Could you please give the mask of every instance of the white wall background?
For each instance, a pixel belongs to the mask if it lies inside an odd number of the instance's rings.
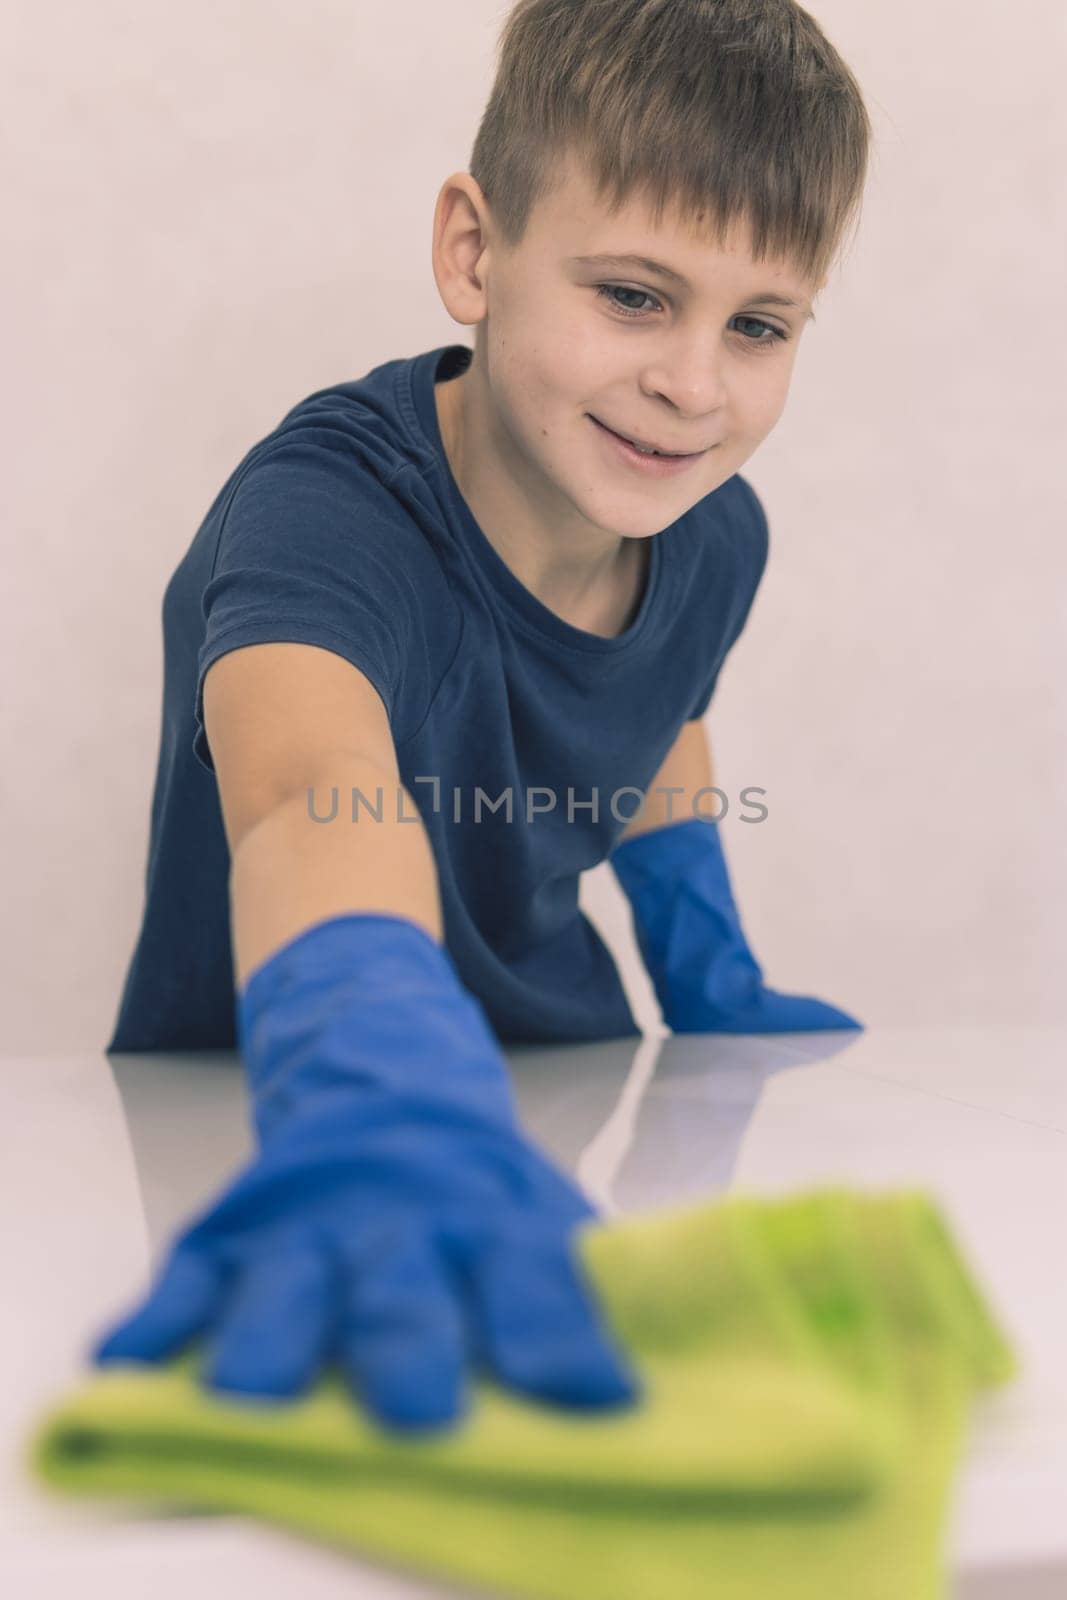
[[[775,987],[818,993],[877,1023],[1052,1021],[1066,1018],[1067,544],[1064,513],[1066,12],[1060,0],[813,1],[810,8],[861,79],[877,138],[860,233],[805,335],[785,416],[745,470],[770,512],[772,550],[764,586],[708,716],[720,786],[764,785],[772,815],[756,828],[728,816],[723,835],[749,939]],[[103,1047],[139,922],[162,681],[160,610],[164,586],[221,484],[244,453],[308,392],[437,344],[471,340],[440,305],[430,267],[431,212],[442,178],[467,163],[507,3],[355,0],[8,1],[2,74],[4,395],[3,880],[2,1053]],[[604,866],[583,880],[583,901],[619,954],[642,1023],[656,1020],[614,876]]]

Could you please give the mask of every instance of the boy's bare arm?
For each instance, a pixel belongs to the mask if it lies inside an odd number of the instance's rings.
[[[694,798],[700,790],[708,788],[714,783],[709,742],[703,721],[696,720],[684,723],[674,743],[648,788],[644,806],[629,822],[620,837],[619,844],[640,834],[676,822],[682,822],[700,815],[713,821],[717,813],[713,798],[704,794],[694,806]]]
[[[232,858],[230,876],[231,934],[237,987],[241,989],[251,972],[304,929],[326,918],[352,912],[393,913],[421,924],[439,944],[443,940],[436,867],[430,843],[410,793],[372,759],[354,756],[332,758],[311,778],[317,815],[328,816],[332,808],[331,787],[337,787],[337,816],[330,822],[315,822],[310,815],[306,788],[278,804],[243,836]],[[376,808],[376,789],[383,791],[380,822],[361,804],[357,822],[351,822],[350,790],[358,788]],[[403,821],[397,821],[397,790],[401,790]]]
[[[346,660],[318,647],[283,643],[245,647],[223,656],[210,667],[204,683],[204,725],[217,777],[231,860],[229,879],[231,930],[236,986],[241,990],[252,971],[305,929],[326,918],[352,912],[391,913],[419,923],[440,944],[443,937],[437,873],[430,842],[410,792],[401,783],[386,710],[369,680]],[[351,793],[357,788],[382,816],[380,822],[363,803],[353,823]],[[332,814],[332,789],[337,788],[337,815],[330,821],[315,821]]]

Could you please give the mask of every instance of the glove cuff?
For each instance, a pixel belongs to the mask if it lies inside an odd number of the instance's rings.
[[[479,1001],[464,988],[448,953],[414,920],[389,914],[351,913],[325,919],[302,931],[253,971],[237,998],[237,1041],[247,1069],[256,1131],[262,1145],[292,1120],[328,1115],[332,1106],[350,1108],[353,1095],[384,1098],[396,1106],[449,1105],[484,1122],[514,1121],[514,1105],[500,1047]]]
[[[654,871],[659,878],[679,876],[706,859],[712,850],[721,856],[720,823],[709,818],[692,817],[682,821],[669,823],[639,833],[617,845],[609,857],[612,866],[628,875],[640,873],[644,870]]]

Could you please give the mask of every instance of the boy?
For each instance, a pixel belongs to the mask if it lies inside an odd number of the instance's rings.
[[[239,1046],[248,1074],[258,1152],[233,1185],[181,1234],[149,1299],[94,1350],[96,1360],[163,1360],[191,1338],[211,1337],[202,1379],[221,1391],[292,1396],[334,1358],[368,1410],[391,1428],[449,1426],[463,1413],[468,1364],[545,1401],[586,1408],[630,1404],[639,1386],[599,1317],[571,1253],[573,1228],[594,1215],[587,1201],[521,1134],[510,1097],[500,1041],[587,1039],[637,1033],[610,954],[577,906],[579,873],[610,856],[633,909],[637,938],[669,1025],[677,1031],[747,1031],[860,1026],[833,1006],[768,990],[741,933],[717,833],[697,800],[712,780],[701,718],[754,598],[768,552],[764,511],[739,469],[780,417],[801,334],[863,187],[870,127],[855,80],[811,18],[791,0],[520,0],[506,20],[497,77],[466,172],[444,181],[433,221],[433,273],[447,310],[476,340],[392,361],[301,401],[246,457],[221,490],[164,595],[165,701],[142,924],[110,1050]],[[626,789],[647,800],[630,821]]]

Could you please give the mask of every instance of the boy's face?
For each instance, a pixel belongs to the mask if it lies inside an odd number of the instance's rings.
[[[569,163],[563,184],[535,207],[520,245],[511,253],[494,244],[490,212],[472,178],[439,239],[452,273],[446,303],[457,321],[479,323],[474,364],[466,377],[483,447],[528,510],[545,517],[558,532],[644,536],[663,530],[740,469],[780,418],[814,287],[781,262],[753,262],[744,231],[735,228],[724,251],[672,220],[656,228],[644,203],[634,199],[610,219],[577,164]],[[644,443],[691,455],[683,469],[664,476],[644,471],[600,424]],[[630,252],[666,264],[688,280],[688,287],[658,275],[646,266],[587,262],[582,257]],[[776,304],[771,294],[795,300],[797,305]],[[472,228],[476,212],[486,228]]]

